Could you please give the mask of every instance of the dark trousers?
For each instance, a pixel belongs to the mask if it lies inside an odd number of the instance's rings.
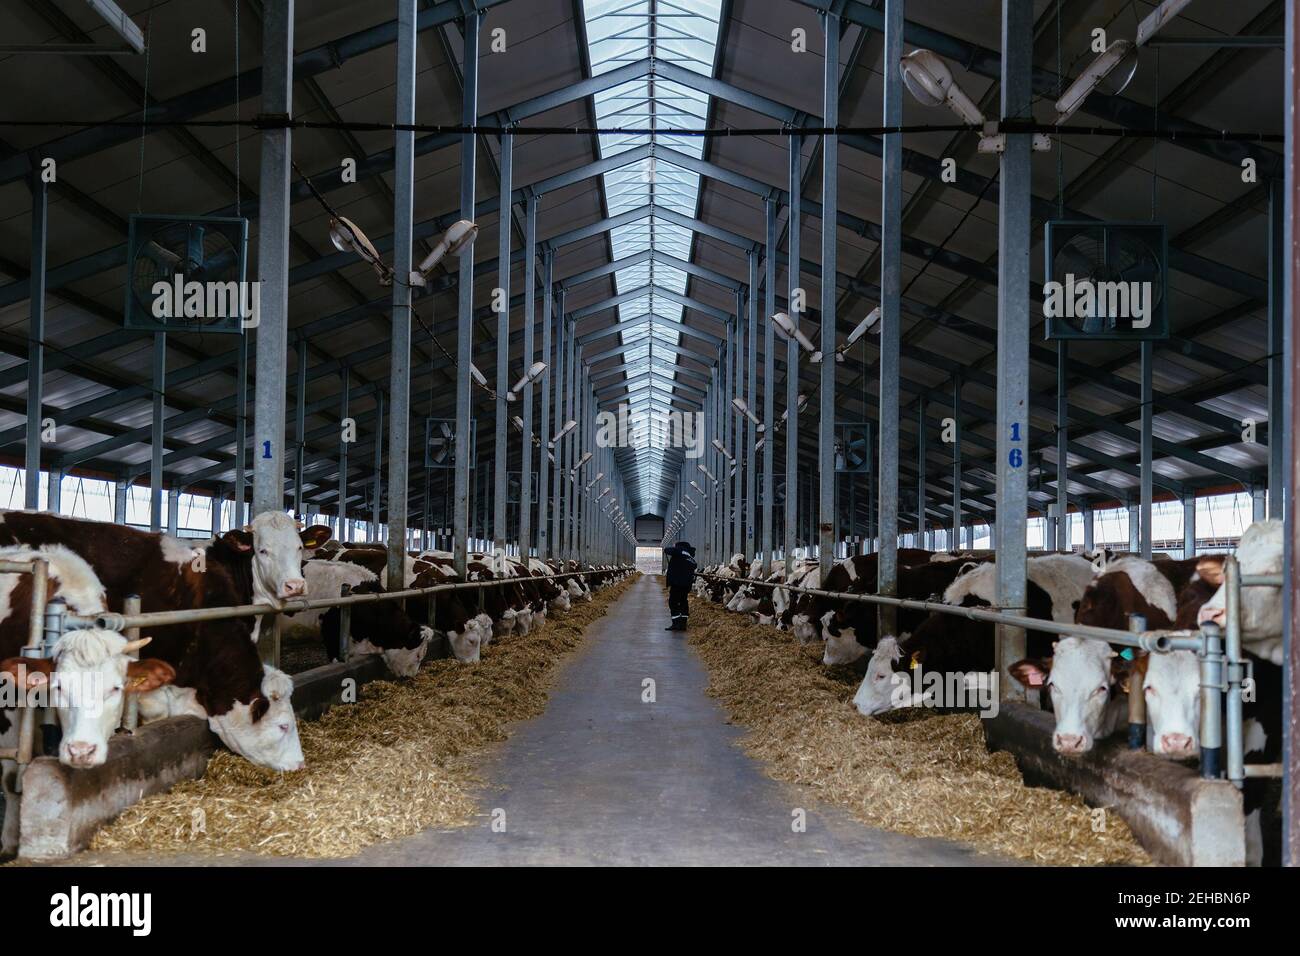
[[[685,585],[669,587],[669,607],[672,618],[674,624],[680,623],[685,624],[689,612],[688,595],[691,587]]]

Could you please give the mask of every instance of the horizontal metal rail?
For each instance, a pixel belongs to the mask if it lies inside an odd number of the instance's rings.
[[[1226,748],[1226,778],[1240,788],[1247,777],[1280,776],[1280,764],[1245,765],[1241,692],[1247,666],[1241,647],[1241,587],[1284,587],[1282,575],[1241,575],[1236,555],[1228,555],[1224,563],[1224,585],[1227,628],[1207,623],[1197,630],[1145,630],[1126,631],[1040,619],[993,609],[977,608],[871,594],[846,593],[705,572],[698,574],[705,579],[773,589],[837,600],[859,602],[936,613],[1063,636],[1081,637],[1157,653],[1186,650],[1195,652],[1200,663],[1202,700],[1201,773],[1206,778],[1220,778],[1221,755]]]
[[[278,607],[260,604],[130,614],[107,612],[91,617],[65,615],[64,625],[70,629],[95,627],[119,632],[129,628],[143,628],[297,612],[326,608],[404,599],[460,590],[478,590],[528,581],[591,576],[616,571],[631,570],[626,566],[608,569],[458,582],[379,593],[369,593],[329,598],[290,600]]]
[[[1193,630],[1133,632],[1046,620],[994,610],[952,605],[938,602],[899,598],[879,595],[839,592],[785,585],[777,582],[756,582],[704,573],[698,576],[727,581],[740,581],[812,596],[890,606],[905,609],[936,612],[969,619],[1030,629],[1066,636],[1085,637],[1162,653],[1178,650],[1200,650],[1202,646],[1201,630]]]

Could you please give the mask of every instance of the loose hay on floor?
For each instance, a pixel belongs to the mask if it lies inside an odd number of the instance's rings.
[[[913,835],[961,840],[980,850],[1055,865],[1145,864],[1150,861],[1118,814],[1106,814],[1104,830],[1093,832],[1094,811],[1074,794],[1026,786],[1009,752],[988,753],[980,718],[972,714],[946,714],[908,709],[875,718],[862,717],[850,704],[859,679],[849,668],[828,669],[820,663],[821,644],[801,645],[789,633],[756,624],[702,600],[692,599],[690,640],[709,668],[710,694],[720,700],[734,722],[749,730],[742,742],[748,753],[765,761],[771,777],[808,786],[822,799],[844,806],[869,825]]]
[[[307,770],[284,774],[257,767],[224,750],[215,755],[202,779],[186,782],[132,806],[93,838],[93,850],[116,850],[246,852],[321,858],[353,855],[369,845],[434,828],[468,824],[475,808],[471,790],[481,783],[474,773],[474,759],[486,744],[506,739],[510,723],[538,715],[545,707],[551,669],[581,641],[585,627],[602,615],[634,578],[596,593],[591,602],[576,602],[569,614],[553,614],[542,629],[492,643],[476,666],[445,659],[431,662],[411,681],[365,684],[355,705],[335,707],[316,722],[299,723]]]

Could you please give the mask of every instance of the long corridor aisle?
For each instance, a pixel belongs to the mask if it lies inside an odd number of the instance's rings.
[[[815,865],[822,864],[923,865],[1006,863],[945,841],[920,839],[866,828],[835,808],[810,806],[801,790],[770,779],[734,744],[740,734],[706,692],[707,671],[679,632],[663,631],[668,619],[666,599],[658,578],[642,577],[590,631],[585,644],[561,670],[544,715],[523,725],[495,751],[483,771],[492,786],[481,795],[482,814],[469,828],[424,834],[368,849],[353,861],[362,864],[651,864]],[[807,810],[806,832],[794,832],[792,822],[797,808]],[[654,702],[645,702],[647,681],[653,681]]]

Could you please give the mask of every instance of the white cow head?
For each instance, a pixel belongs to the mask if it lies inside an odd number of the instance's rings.
[[[563,612],[568,612],[571,608],[571,601],[568,591],[562,590],[557,597],[553,598],[550,603],[551,608]]]
[[[531,606],[526,606],[521,609],[516,610],[515,627],[521,636],[527,636],[532,629],[533,623],[534,613]]]
[[[851,664],[866,654],[866,649],[858,642],[855,629],[851,627],[839,627],[834,624],[835,611],[827,611],[822,617],[822,631],[825,641],[823,664],[830,666]]]
[[[1139,659],[1135,667],[1143,675],[1143,691],[1146,704],[1149,749],[1155,754],[1177,759],[1195,758],[1199,753],[1199,732],[1201,712],[1200,669],[1194,652],[1186,649],[1167,653],[1151,653]]]
[[[1122,714],[1118,705],[1123,702],[1121,682],[1127,677],[1129,662],[1118,656],[1105,642],[1084,638],[1068,637],[1054,643],[1054,657],[1046,661],[1024,659],[1008,668],[1012,676],[1029,690],[1049,687],[1056,719],[1053,741],[1053,748],[1062,755],[1077,756],[1090,751],[1098,740],[1110,735],[1117,727]]]
[[[247,528],[227,532],[223,537],[226,544],[236,551],[251,554],[254,602],[280,607],[285,600],[307,596],[307,587],[302,568],[304,549],[313,550],[328,540],[331,532],[327,526],[318,525],[299,532],[296,520],[281,512],[265,512],[256,516]]]
[[[793,634],[800,643],[808,643],[816,639],[816,629],[809,614],[799,613],[791,615],[791,629]]]
[[[499,621],[494,622],[493,629],[493,637],[498,638],[508,637],[514,629],[517,617],[517,611],[513,608],[506,608],[502,613]]]
[[[59,762],[72,767],[87,768],[102,765],[107,757],[108,743],[120,724],[127,695],[145,693],[169,683],[176,677],[170,664],[157,660],[133,661],[127,655],[150,643],[150,638],[129,642],[118,633],[99,629],[85,629],[68,633],[57,643],[54,661],[13,658],[0,663],[0,670],[15,676],[22,670],[28,690],[47,685],[51,702],[57,709],[63,733],[59,749]]]
[[[480,614],[466,620],[461,631],[449,631],[447,635],[455,660],[464,663],[473,663],[480,661],[482,648],[490,641],[492,625],[491,618],[484,614]]]
[[[870,716],[888,711],[911,701],[910,676],[906,671],[897,671],[894,666],[901,660],[902,652],[899,640],[891,635],[881,638],[868,663],[866,673],[852,701],[854,707],[865,716]]]
[[[305,762],[291,700],[293,682],[290,676],[265,664],[261,689],[265,701],[258,697],[251,705],[237,701],[227,713],[219,716],[209,716],[209,726],[231,750],[255,764],[282,771],[303,770]]]
[[[366,640],[354,643],[349,657],[358,657],[370,654],[381,654],[388,669],[394,676],[408,678],[416,676],[426,655],[429,644],[434,634],[433,628],[421,625],[419,629],[420,642],[411,648],[400,647],[383,649]]]

